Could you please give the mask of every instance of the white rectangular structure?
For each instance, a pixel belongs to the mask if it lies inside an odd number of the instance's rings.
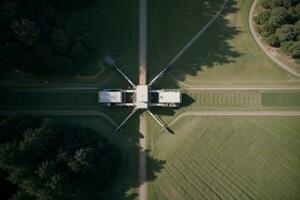
[[[136,88],[136,107],[142,109],[147,109],[148,107],[148,86],[146,85],[138,85]]]
[[[102,103],[122,103],[122,92],[120,91],[102,91],[100,92],[99,93],[99,102]]]
[[[161,90],[163,91],[159,91],[159,103],[179,103],[177,104],[181,103],[181,93],[178,91],[167,91]]]

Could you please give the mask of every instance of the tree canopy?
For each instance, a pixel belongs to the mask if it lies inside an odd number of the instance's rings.
[[[120,151],[97,133],[89,129],[85,128],[59,125],[55,120],[49,118],[41,120],[37,118],[13,117],[9,117],[0,121],[0,170],[8,174],[7,180],[18,188],[12,197],[13,200],[36,199],[52,200],[69,199],[76,199],[80,200],[89,199],[99,199],[113,181],[118,171],[121,157]]]
[[[3,71],[14,70],[16,69],[39,75],[57,75],[55,74],[70,76],[84,73],[87,69],[85,64],[90,56],[96,48],[96,37],[87,30],[77,26],[65,17],[64,13],[65,8],[74,9],[88,4],[91,0],[70,0],[66,1],[50,0],[42,0],[38,1],[32,0],[4,0],[0,2],[0,39],[1,37],[0,56],[1,61],[0,68]]]
[[[257,30],[265,39],[267,43],[274,47],[279,48],[285,53],[292,58],[296,59],[300,59],[299,43],[300,39],[300,4],[298,0],[261,0],[254,20],[256,24]]]

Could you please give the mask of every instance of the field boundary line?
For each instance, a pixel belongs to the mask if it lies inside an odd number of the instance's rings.
[[[263,43],[260,36],[258,36],[254,27],[253,16],[254,18],[254,12],[258,2],[258,0],[254,0],[249,12],[248,19],[248,23],[250,30],[251,33],[256,42],[259,46],[270,59],[274,62],[280,67],[291,74],[296,75],[294,76],[300,77],[300,73],[299,73],[295,71],[287,65],[286,64],[282,62],[271,53]]]
[[[281,116],[300,116],[300,111],[187,111],[179,115],[168,124],[168,126],[172,126],[173,125],[182,118],[184,117],[191,116],[200,116],[198,117],[204,116],[202,117],[209,116],[218,116],[222,117],[231,116],[233,117],[238,116]]]

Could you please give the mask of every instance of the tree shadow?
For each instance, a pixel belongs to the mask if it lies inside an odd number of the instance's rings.
[[[232,26],[227,16],[238,11],[235,7],[237,1],[228,1],[221,15],[211,25],[188,49],[175,63],[170,69],[170,73],[179,81],[184,81],[187,75],[191,76],[195,76],[205,68],[213,68],[216,64],[221,65],[234,62],[239,57],[243,54],[239,52],[228,42],[232,39],[238,36],[241,32],[238,27]],[[208,23],[216,12],[212,12],[209,14],[203,13],[199,18],[204,18],[206,22],[201,21],[202,26],[195,24],[198,30],[194,28],[189,28],[188,33],[177,34],[173,27],[174,36],[170,35],[170,30],[168,31],[170,39],[164,34],[160,33],[161,30],[152,30],[155,36],[160,40],[171,40],[175,37],[180,41],[185,41],[183,42],[174,42],[178,44],[170,49],[171,45],[150,44],[149,63],[149,68],[152,72],[149,73],[150,79],[153,77],[167,65],[170,61],[192,38],[198,31]],[[203,1],[199,6],[198,10],[213,10],[218,11],[221,7],[224,1],[212,1],[206,4]],[[157,84],[160,87],[166,87],[167,85],[161,78]],[[161,22],[156,22],[161,26],[166,25]],[[164,55],[162,52],[173,52]],[[168,20],[172,21],[172,17]],[[154,41],[154,38],[149,39]]]
[[[228,18],[229,15],[237,12],[236,1],[228,1],[224,9],[217,19],[211,25],[181,56],[174,64],[166,74],[153,85],[154,88],[179,88],[179,81],[185,81],[187,76],[197,76],[205,68],[212,68],[216,65],[222,65],[235,62],[235,60],[243,55],[239,52],[231,45],[230,40],[238,37],[241,32],[238,27],[232,26]],[[148,64],[148,75],[151,81],[177,54],[194,36],[203,27],[207,24],[221,7],[224,1],[217,1],[213,0],[196,4],[199,11],[208,11],[194,15],[197,20],[189,22],[188,18],[193,16],[186,16],[183,14],[184,6],[188,1],[175,1],[182,6],[182,11],[176,15],[170,15],[167,19],[157,20],[176,11],[171,2],[164,12],[160,11],[150,11],[150,27],[150,34],[154,36],[149,36],[149,40],[154,42],[149,43]],[[170,108],[153,108],[153,112],[161,116],[174,116],[177,111]],[[196,101],[183,92],[183,99],[181,108],[187,107]],[[166,1],[155,1],[151,7],[160,10],[161,4],[164,8]],[[186,20],[178,21],[180,17],[186,18]],[[157,21],[151,23],[152,18]],[[179,29],[176,29],[177,26],[183,26]],[[169,27],[168,23],[174,25]],[[188,26],[194,26],[192,28]],[[159,41],[159,43],[154,41]]]
[[[138,190],[141,185],[147,183],[154,181],[157,177],[157,174],[162,171],[166,162],[165,160],[158,159],[153,157],[148,149],[144,149],[140,146],[139,141],[143,134],[139,133],[138,116],[138,112],[129,122],[116,136],[121,140],[126,142],[126,152],[123,152],[123,158],[121,169],[117,179],[112,189],[107,192],[107,195],[104,196],[103,199],[108,199],[117,200],[121,199],[128,200],[132,200],[136,199],[140,195]],[[146,162],[146,170],[145,168],[146,175],[144,179],[140,180],[139,158],[139,154],[144,154]]]

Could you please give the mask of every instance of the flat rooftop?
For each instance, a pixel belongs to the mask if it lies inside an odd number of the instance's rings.
[[[159,103],[181,103],[181,93],[178,91],[166,91],[162,90],[160,91],[159,92]]]
[[[102,91],[100,92],[99,93],[99,99],[100,103],[122,103],[122,92],[120,91]]]
[[[136,90],[136,107],[140,109],[147,109],[148,107],[148,86],[146,85],[137,85]]]

